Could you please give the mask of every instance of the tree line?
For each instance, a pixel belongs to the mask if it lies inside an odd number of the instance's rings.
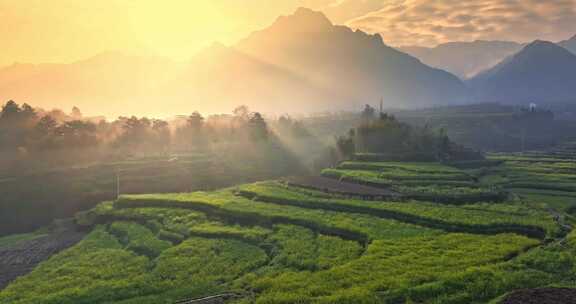
[[[422,127],[415,127],[399,121],[395,116],[384,112],[377,113],[373,107],[367,104],[361,114],[361,123],[357,127],[350,129],[347,135],[337,137],[336,144],[341,155],[347,158],[353,158],[369,160],[395,160],[418,161],[436,161],[445,162],[463,160],[479,159],[483,156],[454,142],[448,137],[446,128],[434,129],[427,124]]]
[[[214,115],[206,118],[196,111],[188,116],[180,116],[170,121],[143,117],[120,117],[113,121],[84,117],[79,109],[75,107],[67,114],[59,110],[47,111],[36,109],[25,103],[21,105],[13,101],[9,101],[1,107],[0,117],[0,151],[5,152],[30,153],[39,153],[52,150],[64,149],[71,150],[92,149],[98,147],[104,147],[129,153],[144,152],[157,152],[166,153],[171,151],[203,149],[220,142],[235,142],[246,141],[251,142],[268,141],[270,134],[268,124],[260,113],[251,111],[245,106],[240,106],[230,115]],[[290,118],[283,117],[278,121],[285,124]]]

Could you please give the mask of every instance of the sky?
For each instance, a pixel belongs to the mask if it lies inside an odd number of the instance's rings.
[[[87,58],[105,51],[122,51],[130,53],[165,56],[180,60],[187,60],[196,52],[216,41],[231,45],[251,32],[269,25],[280,15],[291,14],[297,7],[304,6],[325,12],[334,23],[346,25],[372,33],[381,33],[386,43],[393,46],[408,45],[432,46],[449,41],[468,41],[477,39],[526,41],[542,39],[555,41],[565,39],[576,34],[576,0],[381,0],[135,0],[0,0],[0,64],[57,62],[66,63]]]

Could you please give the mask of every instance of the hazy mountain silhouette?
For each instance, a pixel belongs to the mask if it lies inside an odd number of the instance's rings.
[[[385,45],[379,35],[371,35],[342,26],[335,26],[321,13],[300,7],[293,15],[280,17],[270,27],[252,34],[237,45],[238,49],[265,62],[271,63],[308,80],[314,87],[334,93],[339,99],[330,101],[334,107],[357,105],[364,103],[374,103],[383,98],[386,105],[402,107],[415,106],[427,106],[438,104],[462,103],[467,101],[468,93],[463,83],[452,74],[426,66],[417,59]]]
[[[178,64],[164,58],[131,56],[115,52],[108,52],[80,61],[68,64],[32,65],[14,65],[0,70],[0,96],[1,100],[13,99],[22,102],[28,102],[36,106],[49,108],[56,107],[67,109],[77,105],[84,110],[94,113],[102,112],[103,107],[111,111],[119,111],[124,108],[137,105],[138,98],[148,95],[149,91],[164,83],[173,79],[181,68]]]
[[[562,47],[550,42],[536,40],[516,54],[509,57],[499,64],[471,79],[467,82],[473,90],[477,101],[511,103],[515,104],[533,102],[541,103],[568,102],[576,101],[576,56]]]
[[[164,115],[189,112],[195,110],[214,112],[228,112],[240,103],[265,112],[301,112],[327,110],[357,109],[365,103],[376,104],[382,97],[387,106],[404,107],[464,103],[469,99],[467,88],[458,78],[447,72],[424,65],[417,59],[385,45],[379,35],[370,35],[341,26],[334,26],[323,14],[306,9],[298,9],[295,14],[278,18],[270,27],[254,33],[234,47],[215,45],[192,57],[191,63],[177,63],[164,58],[149,56],[132,56],[114,52],[104,53],[88,59],[68,64],[34,65],[15,65],[0,70],[0,100],[12,99],[48,108],[57,107],[67,109],[78,105],[85,113],[122,114],[149,114]]]
[[[574,54],[576,54],[576,35],[573,36],[573,37],[567,40],[562,41],[557,44],[565,48],[570,51]]]
[[[322,104],[310,102],[328,97],[328,93],[315,89],[308,81],[289,71],[269,63],[260,60],[230,47],[219,44],[215,44],[195,55],[183,74],[166,88],[166,95],[172,94],[173,108],[183,111],[191,106],[202,106],[203,110],[213,112],[228,112],[240,104],[246,104],[259,111],[280,113],[281,112],[316,111],[323,110]],[[191,101],[182,105],[182,99]]]
[[[479,40],[471,42],[451,42],[439,45],[433,48],[407,46],[398,49],[420,59],[425,64],[448,71],[464,79],[472,77],[482,71],[492,67],[500,62],[507,57],[519,51],[524,45],[515,42],[501,41],[486,41]]]

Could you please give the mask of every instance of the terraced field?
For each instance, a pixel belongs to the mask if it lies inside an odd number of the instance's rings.
[[[94,209],[77,215],[77,224],[91,231],[80,243],[50,258],[0,292],[0,303],[22,304],[27,303],[172,303],[206,297],[232,303],[498,303],[518,297],[513,292],[520,289],[551,287],[576,288],[576,233],[571,232],[570,201],[571,191],[518,185],[530,173],[538,186],[576,179],[576,172],[557,156],[550,155],[534,169],[512,155],[494,155],[491,160],[474,164],[460,164],[456,167],[433,163],[345,162],[336,168],[324,170],[323,175],[333,181],[347,184],[346,191],[332,191],[338,184],[322,181],[323,187],[310,187],[317,179],[298,179],[307,183],[295,183],[293,179],[261,182],[208,192],[126,195],[115,201],[103,202]],[[542,200],[527,191],[537,191],[545,198],[554,197],[560,202]]]
[[[506,200],[507,194],[497,187],[489,186],[483,186],[477,183],[476,177],[462,170],[449,166],[436,163],[368,162],[344,162],[334,169],[326,169],[321,172],[323,176],[349,182],[389,189],[400,193],[408,198],[454,204],[487,201],[501,201]]]
[[[495,154],[490,156],[492,159],[504,161],[501,166],[484,169],[475,173],[479,174],[481,183],[498,186],[513,192],[523,199],[536,203],[544,204],[548,207],[572,213],[576,210],[576,155],[572,158],[568,158],[568,152],[558,155],[554,154],[550,155],[546,154],[534,153],[519,155],[503,155]]]

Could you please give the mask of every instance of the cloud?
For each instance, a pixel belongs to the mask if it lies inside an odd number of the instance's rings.
[[[576,34],[576,0],[409,0],[367,1],[342,0],[332,4],[331,8],[326,10],[329,16],[337,10],[364,12],[346,21],[346,25],[372,33],[380,33],[388,44],[396,46],[405,45],[414,45],[431,46],[441,43],[452,41],[493,40],[511,40],[524,42],[539,39],[555,41],[565,39]]]
[[[301,0],[301,5],[315,9],[321,9],[333,22],[341,24],[354,18],[360,17],[372,12],[376,11],[385,6],[386,0]]]

